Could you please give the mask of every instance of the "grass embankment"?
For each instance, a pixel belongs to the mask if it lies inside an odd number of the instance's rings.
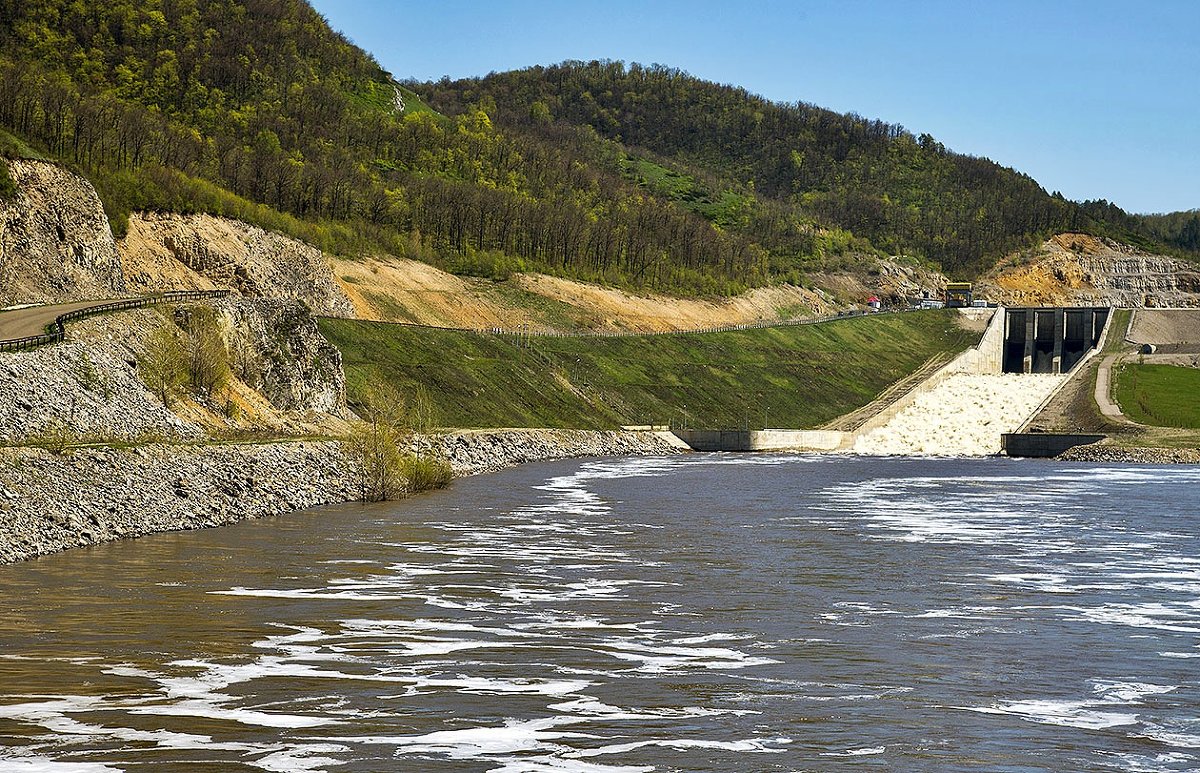
[[[1195,368],[1167,365],[1152,365],[1131,363],[1121,367],[1115,374],[1114,396],[1124,413],[1136,422],[1153,426],[1200,429],[1200,370]]]
[[[624,424],[680,424],[708,428],[814,427],[869,402],[885,387],[919,367],[935,353],[962,350],[979,337],[958,327],[955,314],[931,311],[843,320],[826,324],[721,333],[597,338],[520,338],[347,320],[321,319],[321,330],[342,350],[351,403],[361,401],[374,384],[387,383],[408,394],[423,388],[434,402],[437,422],[446,427],[478,428],[501,427],[612,428]]]

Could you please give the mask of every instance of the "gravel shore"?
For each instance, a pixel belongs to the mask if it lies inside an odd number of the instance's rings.
[[[149,445],[130,448],[90,448],[59,455],[37,448],[0,448],[0,563],[9,563],[64,550],[157,532],[210,527],[358,499],[357,470],[339,443],[302,441],[247,445]],[[529,461],[590,456],[671,454],[679,450],[661,435],[645,432],[597,432],[558,430],[515,430],[447,434],[420,439],[418,444],[441,454],[460,475],[493,471]]]
[[[1110,446],[1092,444],[1073,448],[1055,457],[1059,461],[1113,463],[1154,464],[1200,464],[1200,449],[1147,448]]]

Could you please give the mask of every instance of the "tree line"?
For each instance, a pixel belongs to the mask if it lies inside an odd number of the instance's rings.
[[[840,114],[804,103],[777,104],[738,88],[703,81],[674,68],[608,61],[574,62],[418,86],[434,106],[451,115],[478,103],[494,106],[499,126],[538,135],[555,123],[588,126],[601,136],[634,148],[644,148],[683,168],[700,168],[734,183],[752,181],[756,191],[801,219],[848,230],[888,252],[917,254],[940,264],[949,271],[977,272],[1007,252],[1058,231],[1082,231],[1119,237],[1151,236],[1143,221],[1104,202],[1078,204],[1046,192],[1032,178],[986,159],[952,152],[927,134],[917,136],[900,126],[851,114]]]
[[[1043,191],[1032,179],[982,159],[951,153],[927,135],[916,137],[897,126],[800,104],[779,105],[734,88],[706,83],[674,69],[605,62],[572,63],[455,82],[398,84],[368,55],[337,33],[304,0],[149,0],[84,3],[71,0],[0,0],[0,126],[94,180],[118,232],[130,210],[144,209],[231,214],[341,251],[392,250],[458,270],[500,273],[513,267],[682,293],[722,294],[780,280],[798,281],[830,256],[884,251],[922,256],[954,272],[978,271],[993,257],[1058,229],[1113,234],[1144,226],[1105,202],[1079,205]],[[1161,227],[1162,238],[1183,248],[1193,242],[1183,226]]]

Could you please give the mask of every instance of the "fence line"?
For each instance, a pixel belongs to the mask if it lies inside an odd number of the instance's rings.
[[[65,338],[65,323],[102,313],[147,307],[166,303],[226,297],[230,290],[181,290],[169,291],[139,298],[108,302],[68,312],[58,316],[50,326],[50,330],[44,334],[0,341],[0,351],[18,351],[60,342]]]
[[[520,327],[516,328],[496,327],[479,328],[453,327],[407,322],[378,321],[374,323],[425,329],[530,338],[608,338],[703,334],[820,324],[871,315],[907,313],[919,309],[903,309],[878,312],[856,311],[828,316],[800,319],[767,321],[681,330],[636,332],[622,331],[568,331],[538,330]]]

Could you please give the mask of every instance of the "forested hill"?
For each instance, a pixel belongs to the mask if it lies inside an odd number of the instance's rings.
[[[304,0],[0,0],[0,197],[10,188],[2,156],[35,155],[70,164],[95,182],[118,234],[132,210],[224,213],[343,254],[381,250],[432,262],[455,271],[501,276],[522,268],[683,294],[721,294],[778,281],[802,281],[806,272],[881,252],[930,259],[955,274],[975,272],[1006,251],[1056,230],[1151,236],[1142,222],[1107,204],[1079,205],[1046,194],[1033,180],[987,161],[947,152],[930,137],[915,138],[897,127],[802,105],[779,105],[667,69],[604,63],[571,63],[455,83],[397,84],[372,57],[338,34]],[[1192,233],[1171,221],[1157,231],[1165,241]]]
[[[792,216],[844,228],[891,253],[915,253],[937,262],[948,271],[972,273],[1035,237],[1058,231],[1086,231],[1127,239],[1150,235],[1140,222],[1104,201],[1078,204],[1048,193],[1030,177],[983,158],[952,152],[928,134],[915,136],[900,126],[803,104],[778,104],[734,87],[707,82],[668,67],[593,61],[566,63],[430,85],[424,90],[437,108],[452,115],[473,104],[486,104],[502,127],[536,134],[557,123],[589,127],[601,136],[650,153],[684,168],[700,169],[728,183],[750,182],[759,195],[783,205]]]

